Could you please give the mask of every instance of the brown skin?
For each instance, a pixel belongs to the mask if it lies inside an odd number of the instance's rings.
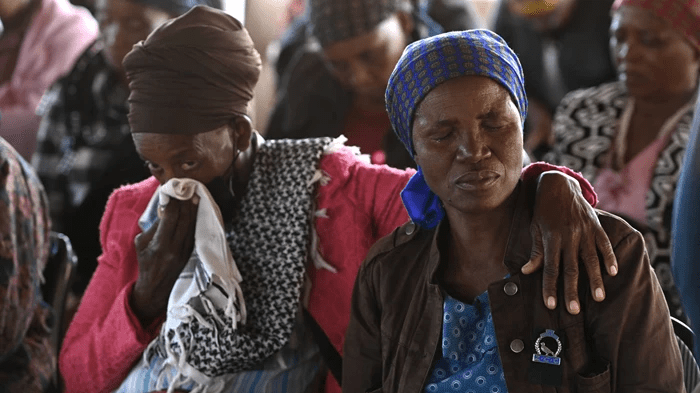
[[[96,18],[99,23],[100,31],[105,43],[105,53],[107,62],[117,71],[122,78],[122,82],[127,85],[126,79],[122,65],[122,60],[135,44],[146,39],[149,34],[167,20],[176,16],[157,8],[126,0],[96,0]]]
[[[631,6],[623,6],[614,13],[610,31],[611,35],[610,44],[617,65],[619,77],[626,85],[630,95],[635,99],[635,111],[631,118],[630,131],[627,136],[627,146],[624,162],[628,162],[656,138],[664,122],[693,97],[697,88],[700,69],[700,53],[681,33],[675,30],[671,24],[642,8]]]
[[[384,95],[389,78],[409,40],[414,26],[413,20],[409,13],[397,12],[381,23],[372,31],[359,36],[333,43],[323,48],[325,55],[329,62],[336,77],[344,87],[354,94],[354,104],[363,109],[375,111],[385,109]]]
[[[0,19],[10,19],[19,12],[29,5],[31,0],[4,0],[0,2]]]
[[[492,79],[479,76],[466,76],[447,81],[430,92],[417,108],[414,119],[413,138],[417,164],[422,168],[428,185],[442,201],[450,224],[450,235],[448,260],[442,271],[441,279],[447,290],[464,301],[469,301],[487,289],[488,284],[503,277],[507,272],[503,260],[514,205],[514,191],[520,177],[523,144],[521,119],[517,107],[506,90]],[[580,311],[577,294],[578,256],[584,261],[591,281],[591,288],[598,301],[603,300],[604,294],[596,250],[596,239],[609,269],[616,266],[612,249],[590,206],[580,197],[571,198],[579,190],[572,180],[565,176],[549,173],[543,176],[538,191],[533,228],[534,245],[531,261],[523,269],[523,273],[531,273],[545,263],[544,301],[551,308],[556,307],[556,283],[561,255],[565,265],[565,295],[568,311],[575,314]],[[563,240],[558,230],[563,222],[573,237]],[[561,219],[561,211],[570,211],[570,217]],[[547,192],[538,192],[546,186]],[[545,250],[549,257],[542,257]],[[564,210],[554,208],[564,206]]]
[[[191,178],[206,184],[220,176],[232,177],[234,192],[241,196],[249,178],[255,151],[255,144],[251,144],[252,126],[247,118],[237,117],[229,124],[209,132],[195,135],[172,135],[149,133],[133,134],[136,149],[158,181],[163,184],[172,178]],[[162,212],[161,217],[149,230],[138,235],[135,239],[139,272],[130,300],[133,311],[143,325],[147,326],[166,310],[169,295],[180,272],[188,261],[193,249],[197,205],[192,201],[171,200]],[[229,195],[212,194],[219,207]]]

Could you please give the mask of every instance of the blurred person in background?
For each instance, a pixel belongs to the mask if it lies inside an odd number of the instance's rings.
[[[79,259],[77,279],[73,291],[78,295],[83,292],[96,267],[96,260],[101,252],[98,227],[108,198],[113,190],[125,184],[139,182],[149,175],[134,147],[128,122],[128,86],[122,63],[124,57],[134,45],[167,20],[183,14],[194,5],[201,4],[222,8],[222,0],[96,0],[97,16],[100,26],[101,36],[78,59],[69,73],[52,86],[42,100],[39,110],[42,117],[38,135],[36,152],[32,158],[32,163],[45,187],[49,197],[53,229],[68,236]]]
[[[49,234],[50,226],[47,200],[42,185],[30,166],[6,140],[0,138],[0,257],[0,391],[10,393],[44,393],[55,375],[57,349],[51,345],[52,316],[50,307],[42,300],[40,285],[43,281],[42,273],[49,257]]]
[[[279,76],[277,104],[273,110],[265,135],[269,138],[299,138],[346,135],[349,145],[358,146],[362,152],[370,155],[373,163],[386,164],[399,168],[411,167],[415,165],[391,131],[388,117],[384,108],[383,95],[390,74],[403,50],[410,42],[448,30],[460,30],[476,27],[477,17],[472,5],[464,1],[441,0],[413,3],[407,0],[308,0],[304,15],[294,22],[282,38],[282,49],[276,65]],[[437,22],[432,16],[441,18]]]
[[[700,358],[700,340],[698,336],[700,332],[700,264],[697,259],[700,254],[700,114],[700,100],[695,107],[695,118],[692,125],[690,138],[677,188],[674,202],[671,250],[671,256],[673,275],[684,307],[696,336],[694,343],[694,352],[696,359]]]
[[[497,12],[493,30],[503,38],[519,57],[523,67],[530,105],[530,111],[525,128],[525,149],[533,159],[540,159],[553,143],[553,137],[551,131],[552,117],[557,106],[566,93],[577,89],[595,86],[615,79],[616,75],[609,49],[610,8],[614,0],[502,0]]]
[[[616,60],[619,80],[596,87],[572,92],[565,97],[556,112],[553,128],[556,140],[553,150],[544,160],[578,170],[593,183],[600,200],[599,208],[622,216],[644,233],[650,260],[658,276],[673,316],[687,322],[671,270],[672,210],[682,162],[687,146],[697,93],[700,64],[700,0],[618,0],[614,3],[610,31],[610,46]]]
[[[326,373],[322,359],[334,351],[339,359],[350,312],[351,291],[360,264],[371,244],[409,219],[398,195],[414,172],[366,163],[356,148],[346,147],[340,139],[265,140],[254,130],[248,114],[261,67],[261,60],[246,29],[234,17],[210,7],[198,6],[181,16],[164,24],[131,50],[124,60],[130,91],[129,125],[135,145],[153,176],[139,183],[122,187],[111,195],[99,230],[103,253],[64,341],[59,364],[69,392],[146,392],[170,389],[195,390],[205,386],[222,392],[307,392],[323,386],[329,392],[339,392],[338,381]],[[583,260],[590,285],[603,291],[600,269],[613,273],[616,267],[611,246],[590,205],[595,203],[595,195],[586,180],[568,170],[541,163],[528,166],[521,176],[531,188],[534,207],[531,272],[546,264],[543,291],[556,308],[559,255],[572,256],[561,260],[564,277],[562,309],[576,314],[579,257]],[[558,169],[573,175],[576,179],[549,170]],[[175,192],[184,189],[193,191],[185,196]],[[208,268],[220,273],[213,279]]]
[[[0,19],[3,29],[0,35],[0,111],[2,118],[0,125],[0,135],[16,148],[25,159],[29,159],[34,150],[40,118],[36,113],[37,106],[43,94],[56,80],[68,72],[77,58],[98,35],[97,23],[88,11],[83,8],[73,6],[66,0],[1,0],[0,5]]]

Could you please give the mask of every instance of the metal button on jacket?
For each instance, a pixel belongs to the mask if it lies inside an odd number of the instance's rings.
[[[515,339],[510,343],[510,347],[511,351],[515,353],[519,353],[523,351],[524,347],[524,345],[523,341],[519,339]]]
[[[511,296],[515,295],[518,291],[518,287],[516,283],[512,282],[507,282],[504,286],[504,292],[509,296]]]
[[[406,226],[405,231],[406,235],[410,235],[413,234],[416,228],[416,224],[413,222],[411,222]]]

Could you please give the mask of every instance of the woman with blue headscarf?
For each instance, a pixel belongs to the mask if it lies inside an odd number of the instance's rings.
[[[420,168],[401,194],[412,221],[374,245],[358,275],[353,294],[351,319],[346,335],[342,388],[347,392],[452,392],[631,391],[643,387],[651,391],[683,391],[683,376],[680,355],[661,288],[651,268],[641,235],[615,216],[599,211],[597,215],[613,246],[620,270],[616,278],[605,277],[606,301],[594,302],[595,287],[578,286],[581,312],[573,316],[562,307],[551,309],[543,305],[542,274],[523,275],[521,269],[528,259],[530,246],[531,196],[520,179],[523,142],[522,130],[527,111],[522,69],[515,54],[499,36],[485,29],[443,34],[408,45],[393,73],[385,96],[393,128]]]

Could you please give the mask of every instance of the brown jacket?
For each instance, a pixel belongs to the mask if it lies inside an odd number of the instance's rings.
[[[490,284],[488,290],[499,350],[509,392],[684,392],[681,358],[661,288],[650,265],[641,235],[615,216],[599,211],[599,219],[613,246],[619,265],[617,277],[605,277],[606,300],[601,303],[594,302],[587,281],[578,285],[583,312],[571,316],[561,306],[552,312],[543,305],[541,273],[527,276],[520,273],[520,268],[528,261],[531,247],[529,202],[523,192],[519,199],[504,261],[511,277]],[[444,297],[435,275],[441,258],[437,240],[448,227],[442,224],[433,230],[424,230],[409,222],[381,240],[371,249],[359,273],[354,289],[350,323],[346,334],[343,369],[343,391],[348,393],[367,392],[422,392],[433,363],[440,351]],[[557,387],[530,383],[528,372],[535,350],[535,340],[546,329],[552,329],[562,338],[561,365],[564,383]]]

